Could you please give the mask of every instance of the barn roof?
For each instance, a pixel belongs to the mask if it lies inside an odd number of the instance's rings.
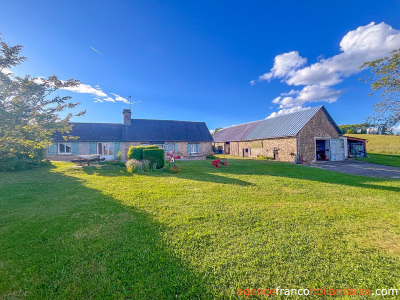
[[[176,121],[168,120],[158,120],[132,119],[130,125],[106,123],[70,123],[73,127],[69,135],[78,137],[77,141],[100,141],[107,142],[111,141],[134,142],[165,142],[169,141],[204,142],[212,141],[212,137],[205,123],[203,122]],[[55,134],[55,141],[65,141],[60,134]]]
[[[328,119],[339,133],[342,133],[324,106],[316,107],[293,113],[246,124],[233,126],[219,131],[214,135],[214,141],[219,142],[262,139],[283,137],[292,136],[296,136],[300,131],[311,119],[319,110],[323,110]],[[243,134],[242,126],[247,129],[246,134]],[[251,124],[256,124],[253,127],[249,126]],[[231,136],[235,139],[230,139]]]
[[[216,132],[213,137],[215,143],[216,142],[237,141],[244,140],[249,133],[262,121],[256,121],[254,122],[248,123],[234,126],[222,129]]]

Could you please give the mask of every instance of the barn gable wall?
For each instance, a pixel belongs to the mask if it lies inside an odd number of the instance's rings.
[[[339,134],[335,128],[329,120],[323,110],[319,110],[300,131],[298,135],[299,141],[300,154],[302,155],[304,163],[311,163],[312,160],[315,160],[315,150],[316,144],[315,139],[318,138],[328,138],[326,139],[338,138]]]

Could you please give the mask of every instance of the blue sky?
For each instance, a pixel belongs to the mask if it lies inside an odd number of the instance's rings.
[[[19,75],[47,76],[56,74],[61,79],[81,79],[80,93],[62,90],[59,94],[69,94],[81,103],[80,109],[87,109],[87,115],[73,120],[83,122],[122,122],[122,108],[130,108],[124,99],[130,94],[134,102],[132,109],[134,118],[166,119],[205,121],[210,129],[262,119],[278,112],[282,113],[324,104],[338,124],[361,123],[371,113],[377,97],[368,97],[370,86],[357,80],[364,74],[357,70],[360,61],[381,56],[393,48],[400,48],[400,1],[285,1],[155,1],[4,1],[1,5],[0,31],[4,40],[10,44],[22,44],[28,61],[11,70]]]

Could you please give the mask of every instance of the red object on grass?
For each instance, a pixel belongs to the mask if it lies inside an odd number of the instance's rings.
[[[219,164],[221,160],[219,159],[211,161],[211,163],[214,167],[219,168]]]

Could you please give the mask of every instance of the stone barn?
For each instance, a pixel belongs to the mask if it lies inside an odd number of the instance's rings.
[[[255,157],[262,155],[278,161],[282,161],[311,164],[314,161],[339,161],[347,159],[347,138],[341,136],[341,132],[337,125],[324,106],[320,106],[285,115],[230,127],[219,130],[213,137],[215,149],[217,153],[222,153],[245,157]]]

